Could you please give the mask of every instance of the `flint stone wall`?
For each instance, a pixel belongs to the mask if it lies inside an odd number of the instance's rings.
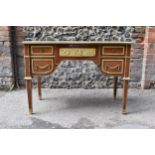
[[[145,27],[115,26],[60,26],[29,26],[27,27],[17,27],[18,31],[17,32],[18,52],[17,50],[18,55],[19,77],[20,84],[23,85],[24,83],[24,74],[23,55],[21,43],[23,36],[21,34],[23,30],[26,34],[24,40],[27,41],[119,41],[123,42],[127,41],[136,43],[132,48],[132,61],[131,65],[132,69],[131,74],[131,78],[130,87],[140,87],[141,76],[142,72],[143,48],[143,44],[140,44],[142,36],[144,38]],[[43,87],[58,88],[108,88],[113,86],[113,77],[108,77],[103,74],[100,70],[93,62],[89,61],[63,61],[58,67],[53,74],[50,75],[43,78]],[[121,87],[123,82],[119,78],[119,87]],[[33,83],[36,84],[36,80],[34,80]]]
[[[7,89],[11,88],[11,87],[13,83],[13,74],[11,62],[10,44],[9,27],[5,26],[4,26],[0,26],[0,89]]]

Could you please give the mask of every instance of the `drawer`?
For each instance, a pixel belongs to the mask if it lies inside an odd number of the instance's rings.
[[[103,46],[102,49],[102,55],[121,55],[119,56],[125,55],[125,47],[123,46]]]
[[[31,49],[31,54],[34,55],[53,55],[53,46],[32,46]]]
[[[103,59],[101,63],[101,68],[103,72],[108,74],[115,75],[122,75],[124,71],[124,60],[122,59]]]
[[[36,75],[40,74],[38,75],[43,74],[47,74],[51,73],[54,69],[54,60],[52,59],[33,59],[31,60],[32,62],[31,66],[32,70],[32,74],[38,74]]]

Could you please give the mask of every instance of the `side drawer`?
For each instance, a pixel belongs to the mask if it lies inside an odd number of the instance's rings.
[[[124,56],[125,54],[125,46],[103,46],[102,49],[102,55],[115,55]]]
[[[31,55],[53,55],[53,46],[31,46]]]
[[[124,60],[122,59],[102,59],[101,64],[101,68],[103,72],[111,75],[123,75],[124,71]]]
[[[44,74],[42,75],[50,74],[54,69],[54,60],[52,59],[32,59],[31,62],[31,68],[32,74],[37,75],[39,75]]]

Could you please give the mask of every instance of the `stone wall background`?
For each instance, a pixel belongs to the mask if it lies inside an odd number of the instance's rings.
[[[41,26],[30,26],[28,27],[23,27],[23,29],[26,33],[28,35],[26,35],[24,40],[27,41],[73,41],[117,41],[126,42],[124,41],[133,42],[139,42],[141,41],[139,37],[140,37],[137,33],[143,33],[144,31],[144,27],[124,26]]]
[[[142,72],[142,66],[144,50],[144,45],[141,43],[143,39],[145,32],[145,27],[127,26],[69,26],[29,26],[25,27],[16,27],[17,31],[16,33],[17,43],[18,66],[19,74],[19,80],[21,85],[24,85],[24,74],[23,53],[22,40],[29,41],[37,41],[35,40],[44,41],[59,41],[57,40],[64,41],[129,41],[135,43],[132,48],[132,61],[131,65],[132,69],[131,74],[131,78],[130,87],[140,87]],[[63,61],[58,67],[52,75],[46,76],[43,80],[43,87],[58,88],[108,88],[113,86],[113,77],[108,77],[103,75],[100,70],[93,62],[89,61]],[[119,78],[119,87],[121,87],[123,82]],[[36,84],[36,80],[34,80],[33,83]]]
[[[0,26],[0,89],[7,89],[11,88],[11,87],[13,83],[13,74],[11,62],[10,43],[10,38],[9,27],[5,26]]]

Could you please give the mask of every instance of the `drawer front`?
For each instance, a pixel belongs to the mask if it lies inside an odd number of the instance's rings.
[[[124,71],[124,60],[122,59],[117,60],[119,59],[103,59],[101,64],[101,68],[103,72],[108,74],[115,75],[122,75]]]
[[[53,46],[32,46],[31,49],[31,54],[34,55],[53,55]]]
[[[52,59],[33,59],[31,60],[32,62],[32,66],[31,64],[32,68],[32,74],[38,74],[36,75],[45,74],[43,75],[51,73],[54,69],[54,60]]]
[[[102,49],[102,55],[118,55],[122,56],[125,55],[125,47],[123,46],[103,46]]]

